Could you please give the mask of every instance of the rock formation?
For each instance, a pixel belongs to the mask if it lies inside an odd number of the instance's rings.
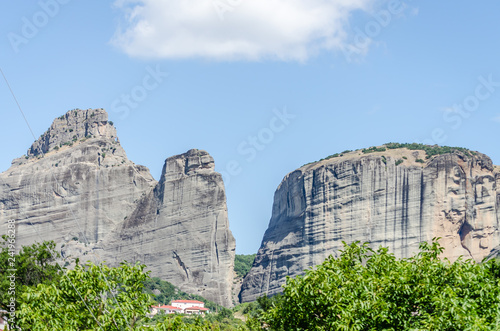
[[[94,243],[102,239],[136,208],[137,200],[150,191],[156,183],[146,167],[136,165],[129,161],[117,138],[115,128],[108,122],[107,113],[101,109],[73,110],[55,120],[48,131],[43,134],[29,149],[26,156],[14,160],[11,167],[0,175],[0,210],[2,219],[15,219],[18,227],[17,242],[18,246],[44,240],[53,240],[57,243],[63,243],[74,238],[83,243]]]
[[[480,262],[499,242],[500,198],[500,176],[489,158],[481,153],[455,150],[451,153],[426,158],[426,152],[404,148],[393,149],[379,148],[365,151],[374,153],[365,154],[360,150],[304,166],[286,176],[276,190],[271,219],[253,266],[243,283],[240,298],[242,302],[252,301],[264,294],[273,295],[281,291],[287,277],[302,274],[305,269],[320,264],[330,254],[336,255],[342,247],[342,241],[349,243],[354,241],[369,242],[374,249],[384,245],[399,258],[414,255],[421,241],[430,241],[434,237],[441,237],[440,243],[445,247],[444,256],[454,261],[460,255]]]
[[[146,263],[152,274],[179,286],[182,290],[203,295],[209,299],[227,306],[231,305],[231,290],[235,243],[228,224],[224,186],[220,175],[214,171],[214,160],[204,151],[192,150],[185,154],[167,159],[160,183],[156,182],[146,167],[135,164],[129,160],[120,144],[114,127],[103,109],[72,110],[56,119],[51,126],[31,147],[25,156],[14,160],[11,167],[0,175],[0,223],[4,226],[7,220],[15,220],[17,225],[17,248],[37,241],[55,240],[64,257],[70,256],[94,262],[106,261],[114,266],[123,260]]]
[[[111,236],[103,248],[112,256],[127,257],[129,261],[142,261],[148,265],[153,274],[158,275],[174,284],[184,291],[201,295],[218,303],[227,306],[231,305],[231,288],[233,277],[235,246],[235,241],[229,229],[224,185],[220,174],[214,171],[214,160],[206,151],[193,149],[184,154],[168,158],[165,163],[160,181],[154,189],[140,201],[138,206],[129,218],[124,222],[115,236]]]

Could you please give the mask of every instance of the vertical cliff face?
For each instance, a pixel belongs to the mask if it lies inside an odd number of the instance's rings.
[[[178,286],[184,291],[201,295],[206,298],[226,306],[232,305],[231,292],[234,265],[235,241],[229,229],[225,192],[221,175],[214,171],[214,160],[207,152],[193,149],[184,154],[168,158],[165,163],[160,181],[153,191],[142,200],[136,210],[123,224],[118,235],[111,237],[103,249],[129,261],[141,261],[147,264],[152,273]]]
[[[28,150],[27,156],[14,160],[10,169],[0,175],[0,217],[4,220],[16,220],[17,228],[17,243],[19,247],[36,241],[51,240],[61,243],[75,239],[84,243],[94,243],[100,240],[136,208],[137,201],[156,184],[148,169],[129,161],[117,138],[115,128],[108,121],[107,114],[103,109],[73,110],[55,120],[48,131],[43,134]]]
[[[355,241],[370,242],[372,247],[386,246],[399,257],[407,257],[416,252],[421,241],[428,241],[435,237],[441,237],[440,243],[445,247],[444,256],[454,260],[460,255],[479,261],[489,253],[493,247],[499,244],[499,206],[500,196],[497,187],[499,176],[488,157],[479,153],[466,155],[458,152],[436,156],[421,164],[426,152],[403,149],[365,155],[360,152],[353,152],[343,156],[307,165],[287,175],[279,186],[275,194],[271,220],[252,268],[244,281],[240,297],[243,302],[251,301],[264,294],[272,295],[281,291],[281,285],[285,283],[286,277],[301,274],[306,268],[322,263],[329,254],[335,255],[342,247],[342,241],[349,243]]]
[[[117,138],[116,131],[103,109],[72,110],[56,119],[48,130],[29,149],[26,156],[14,160],[10,169],[0,175],[0,224],[6,225],[8,220],[16,220],[17,247],[45,240],[53,240],[60,245],[62,256],[107,263],[114,266],[125,260],[129,262],[139,261],[146,264],[152,275],[169,281],[188,293],[196,293],[226,306],[232,305],[231,291],[235,244],[228,222],[225,192],[221,175],[214,171],[214,160],[207,152],[196,150],[166,160],[160,182],[155,181],[147,168],[133,163],[127,157]]]

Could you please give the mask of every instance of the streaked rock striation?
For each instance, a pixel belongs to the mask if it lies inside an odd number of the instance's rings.
[[[103,248],[113,256],[128,257],[128,261],[138,260],[146,263],[155,275],[162,275],[163,279],[171,282],[184,291],[201,295],[225,306],[232,306],[231,293],[234,265],[235,241],[229,229],[225,191],[221,175],[214,171],[214,160],[206,151],[193,149],[184,154],[168,158],[165,163],[160,181],[153,191],[142,199],[134,212],[122,225],[118,234],[109,238]]]
[[[0,174],[0,211],[2,219],[15,219],[18,227],[17,244],[20,246],[43,240],[53,240],[61,244],[74,238],[83,243],[94,243],[102,239],[136,208],[138,200],[148,192],[156,183],[146,167],[136,165],[128,159],[116,136],[116,130],[108,121],[107,113],[101,109],[88,110],[73,110],[55,120],[48,131],[43,134],[29,149],[26,156],[14,160],[11,167],[5,172]]]
[[[468,153],[456,152],[434,156],[426,161],[426,152],[403,148],[368,154],[357,151],[304,166],[286,176],[275,193],[272,216],[254,264],[244,281],[240,295],[241,302],[251,301],[264,294],[272,295],[280,292],[287,276],[301,275],[306,268],[321,264],[328,255],[337,253],[342,247],[342,241],[349,243],[355,241],[370,242],[372,247],[386,246],[399,257],[409,257],[418,250],[419,243],[439,236],[445,249],[444,257],[454,260],[461,255],[480,262],[499,242],[500,198],[498,187],[500,176],[488,156],[476,152]]]
[[[123,261],[145,263],[152,274],[170,282],[188,292],[200,294],[211,300],[227,306],[231,305],[231,290],[235,243],[229,228],[224,187],[221,176],[214,171],[214,160],[207,152],[196,150],[167,159],[160,182],[156,182],[146,167],[135,164],[129,160],[120,144],[114,127],[103,109],[71,110],[56,120],[51,126],[31,147],[25,156],[13,161],[10,169],[0,175],[0,223],[5,225],[7,220],[15,220],[17,225],[17,247],[38,241],[53,240],[60,245],[62,256],[97,262],[104,260],[114,266]]]

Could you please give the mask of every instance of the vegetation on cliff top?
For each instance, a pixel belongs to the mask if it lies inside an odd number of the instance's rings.
[[[462,153],[467,156],[472,157],[473,155],[477,155],[477,152],[461,147],[440,146],[436,145],[428,145],[417,143],[387,143],[379,147],[374,146],[367,148],[355,150],[356,151],[360,151],[364,154],[368,154],[378,152],[384,152],[388,150],[395,149],[400,149],[405,148],[409,150],[423,150],[426,154],[426,159],[433,157],[431,156],[446,154],[456,152]],[[347,150],[341,153],[336,153],[328,156],[315,162],[311,162],[306,164],[307,165],[329,159],[343,156],[348,153],[352,152],[351,150]]]
[[[467,156],[472,157],[473,155],[477,155],[477,152],[472,151],[468,149],[461,147],[440,146],[436,145],[427,145],[416,143],[388,143],[383,145],[389,149],[393,149],[406,148],[410,150],[423,150],[426,154],[426,158],[429,158],[435,155],[439,155],[451,153],[455,152],[459,152],[464,154]]]

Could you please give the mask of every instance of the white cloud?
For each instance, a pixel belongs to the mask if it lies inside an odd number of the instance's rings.
[[[179,58],[198,57],[221,60],[257,60],[269,58],[283,60],[294,60],[303,61],[323,50],[340,50],[346,42],[347,36],[346,29],[350,15],[357,10],[368,10],[376,0],[143,0],[139,1],[119,0],[114,3],[125,14],[123,25],[116,32],[111,42],[131,56],[154,58]]]

